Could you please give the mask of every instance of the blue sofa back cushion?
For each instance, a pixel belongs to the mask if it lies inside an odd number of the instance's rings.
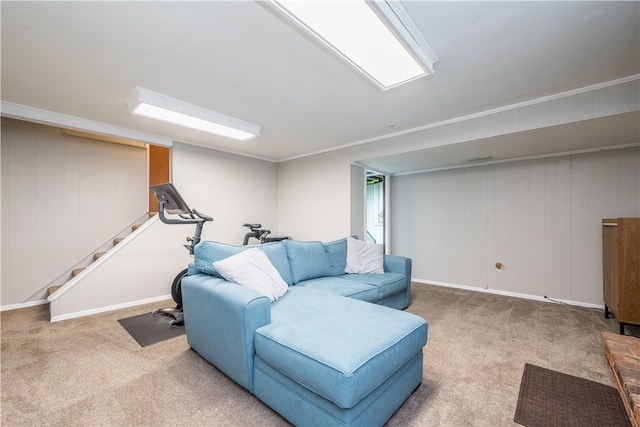
[[[212,241],[204,241],[195,246],[194,251],[195,264],[200,272],[219,278],[224,278],[213,266],[213,262],[222,260],[248,249],[257,247],[265,253],[282,278],[289,286],[293,284],[289,262],[286,249],[282,241],[250,246],[233,245]]]
[[[347,251],[347,241],[345,237],[334,241],[323,243],[324,249],[330,263],[332,272],[331,276],[337,276],[345,274]]]
[[[290,265],[293,284],[306,280],[320,277],[333,276],[333,271],[329,259],[325,251],[324,246],[321,241],[306,241],[284,240],[284,245],[286,249]]]

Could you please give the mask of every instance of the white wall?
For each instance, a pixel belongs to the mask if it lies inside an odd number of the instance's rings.
[[[270,162],[236,155],[190,145],[176,143],[173,148],[172,157],[172,181],[190,207],[214,218],[214,222],[205,223],[202,236],[204,240],[214,240],[227,243],[242,244],[243,238],[248,229],[243,227],[243,223],[261,223],[263,227],[271,230],[273,237],[287,231],[278,226],[277,215],[277,163]],[[256,239],[251,239],[249,243],[257,243]]]
[[[113,237],[147,211],[147,182],[146,149],[64,135],[61,129],[32,123],[2,118],[2,267],[1,306],[23,303],[35,293]],[[35,300],[44,298],[44,293],[34,296]]]
[[[300,240],[318,240],[327,241],[344,237],[351,232],[351,214],[350,210],[351,196],[351,167],[348,153],[344,150],[332,152],[280,163],[278,167],[278,219],[279,229],[285,234]],[[364,230],[364,212],[360,221],[360,227]],[[364,210],[364,198],[362,194],[362,213]],[[362,182],[364,186],[364,172],[362,172]]]
[[[177,241],[193,231],[188,225],[164,225],[156,215],[126,238],[113,249],[88,267],[84,273],[75,277],[69,285],[50,296],[50,313],[51,321],[58,321],[171,298],[170,289],[175,276],[191,262],[187,250],[170,242]],[[164,303],[157,308],[172,307],[173,303]]]
[[[391,192],[394,215],[392,221],[392,242],[394,251],[413,258],[413,277],[419,280],[432,281],[561,299],[598,305],[602,305],[601,219],[609,217],[640,217],[640,148],[625,149],[451,170],[393,177]],[[495,271],[495,261],[505,264],[502,272]]]
[[[60,128],[2,118],[2,278],[0,306],[13,306],[30,300],[37,301],[45,298],[44,288],[52,281],[98,248],[147,211],[148,196],[147,159],[146,149],[76,137],[63,134]],[[172,151],[172,180],[191,207],[214,217],[214,221],[205,225],[202,238],[240,244],[247,229],[241,226],[246,222],[260,222],[277,236],[277,164],[183,144],[176,143]],[[160,225],[171,228],[160,243],[166,248],[179,248],[188,260],[187,251],[182,248],[186,237],[192,235],[196,227]]]
[[[279,164],[278,183],[278,220],[280,229],[298,239],[323,240],[338,238],[350,233],[360,234],[363,229],[351,221],[365,224],[364,211],[356,211],[356,197],[362,197],[354,191],[355,184],[350,175],[350,164],[363,164],[378,169],[373,159],[453,144],[467,143],[481,139],[604,117],[638,111],[640,83],[636,75],[628,78],[524,102],[427,126],[352,145],[340,150],[287,161]],[[583,140],[577,149],[596,149],[602,146],[601,141],[593,140],[586,147]],[[385,242],[391,253],[400,253],[398,248],[390,245],[393,241]],[[540,154],[534,149],[538,145],[532,144],[530,155]],[[507,142],[502,149],[509,149]],[[551,143],[543,140],[540,144]],[[384,165],[378,167],[384,171]],[[397,208],[392,204],[391,209]]]

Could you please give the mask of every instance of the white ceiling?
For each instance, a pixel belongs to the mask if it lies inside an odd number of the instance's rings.
[[[402,3],[438,57],[434,75],[383,92],[263,4],[247,1],[145,2],[1,2],[2,101],[45,110],[195,144],[277,161],[344,146],[432,124],[639,74],[640,70],[640,1],[462,2],[408,1]],[[477,155],[480,147],[493,145],[513,158],[557,152],[596,148],[605,135],[608,146],[639,142],[638,112],[587,124],[556,126],[540,130],[368,160],[367,165],[396,173],[452,166]],[[125,102],[135,85],[262,126],[262,136],[246,142],[238,142],[130,115]],[[563,145],[543,143],[561,139]]]

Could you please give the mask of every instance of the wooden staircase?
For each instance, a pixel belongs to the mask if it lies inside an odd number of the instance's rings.
[[[51,295],[63,286],[64,284],[60,285],[52,286],[47,289],[47,297]],[[83,267],[79,268],[74,268],[71,272],[71,278],[78,276],[87,267]],[[100,251],[93,254],[93,261],[97,260],[107,253],[107,251]],[[126,237],[117,237],[113,239],[113,247],[120,243]],[[144,224],[138,223],[131,226],[131,232],[135,231]],[[156,213],[149,213],[148,216],[150,219]]]

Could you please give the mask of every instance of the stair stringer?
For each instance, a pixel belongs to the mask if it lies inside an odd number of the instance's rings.
[[[193,225],[169,225],[162,223],[157,215],[148,221],[84,270],[47,298],[50,305],[50,318],[52,322],[94,314],[171,298],[171,284],[178,273],[185,268],[192,259],[183,245],[186,237],[193,234]]]

